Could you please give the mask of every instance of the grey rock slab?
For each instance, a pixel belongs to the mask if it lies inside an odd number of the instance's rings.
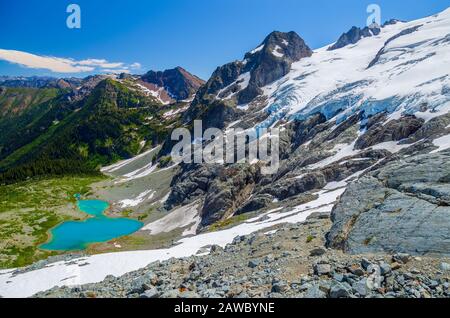
[[[413,255],[437,254],[443,256],[450,256],[450,206],[444,202],[450,189],[450,181],[448,177],[450,169],[450,151],[443,151],[438,153],[414,156],[392,162],[372,172],[349,185],[330,215],[334,225],[327,236],[327,246],[340,249],[352,254],[379,253],[377,252],[401,253]]]

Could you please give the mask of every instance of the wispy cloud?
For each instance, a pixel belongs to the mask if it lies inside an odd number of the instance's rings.
[[[142,65],[141,64],[136,62],[136,63],[131,64],[130,67],[132,69],[133,69],[137,70],[142,69]]]
[[[128,65],[122,62],[110,62],[104,59],[93,59],[77,60],[70,58],[62,58],[50,56],[41,56],[26,52],[14,50],[8,50],[0,49],[0,60],[8,61],[8,62],[20,65],[27,68],[38,69],[45,69],[57,73],[78,73],[89,72],[118,73],[130,73],[130,70],[136,70],[141,68],[141,64],[135,63]]]
[[[78,65],[87,66],[91,66],[103,68],[118,68],[126,66],[124,65],[125,64],[120,62],[116,63],[111,63],[106,60],[102,59],[86,59],[88,60],[84,60],[77,62]]]

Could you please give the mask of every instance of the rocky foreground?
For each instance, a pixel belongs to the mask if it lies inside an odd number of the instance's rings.
[[[211,254],[204,256],[197,256],[154,263],[138,271],[130,273],[118,278],[108,276],[104,282],[84,286],[56,288],[36,295],[35,297],[45,297],[102,298],[106,297],[149,298],[184,298],[207,297],[234,298],[284,297],[307,298],[377,298],[381,297],[412,298],[450,297],[450,260],[425,257],[413,257],[407,254],[348,255],[338,250],[324,248],[325,236],[331,225],[328,215],[314,214],[304,224],[281,226],[272,230],[238,238],[224,249],[217,246],[211,246]]]

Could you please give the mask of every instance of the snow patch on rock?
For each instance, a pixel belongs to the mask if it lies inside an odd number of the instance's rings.
[[[441,137],[434,140],[433,143],[435,146],[440,147],[432,152],[432,153],[436,153],[450,148],[450,135],[446,135],[446,136]]]
[[[133,199],[127,199],[119,201],[118,204],[119,204],[121,208],[134,207],[138,206],[139,205],[145,201],[152,199],[155,194],[156,193],[152,190],[148,190],[140,194],[135,198]]]

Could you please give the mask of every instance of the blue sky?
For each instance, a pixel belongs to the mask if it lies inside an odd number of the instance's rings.
[[[160,70],[180,65],[206,80],[217,66],[243,57],[244,53],[254,48],[273,30],[286,31],[296,31],[313,48],[318,48],[334,41],[352,26],[364,26],[367,18],[366,7],[372,3],[380,4],[383,21],[393,18],[411,20],[434,14],[450,6],[449,0],[313,0],[108,0],[0,0],[0,54],[0,75],[14,75],[85,76],[92,73],[112,69],[127,69],[134,73],[143,73],[149,69]],[[39,56],[54,57],[65,60],[54,59],[54,63],[69,62],[71,69],[64,72],[26,67],[5,61],[18,58],[18,54],[26,59],[31,57],[27,53]],[[66,25],[66,8],[73,2],[81,7],[81,29],[69,29]]]

